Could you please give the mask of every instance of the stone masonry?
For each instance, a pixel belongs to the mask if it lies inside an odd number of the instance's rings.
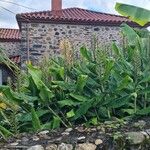
[[[6,54],[9,56],[14,56],[19,55],[20,47],[20,42],[1,42],[0,40],[0,48],[3,48],[4,49]]]
[[[29,39],[30,59],[33,63],[35,62],[39,62],[44,55],[52,57],[55,55],[59,54],[60,50],[59,45],[60,45],[60,41],[64,39],[68,39],[72,45],[73,49],[79,51],[80,47],[84,45],[90,50],[93,46],[93,42],[94,36],[96,39],[98,44],[101,49],[107,49],[108,46],[110,48],[112,41],[114,41],[120,44],[123,44],[123,37],[120,31],[120,27],[114,26],[104,26],[84,25],[79,25],[59,24],[38,23],[30,23],[28,24],[29,32]],[[22,22],[21,27],[21,49],[20,53],[22,57],[22,61],[27,60],[27,24]],[[111,53],[111,50],[108,52]]]

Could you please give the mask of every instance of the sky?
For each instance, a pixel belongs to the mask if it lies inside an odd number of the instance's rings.
[[[3,28],[18,28],[18,26],[17,22],[15,18],[15,14],[26,12],[38,11],[49,10],[51,9],[51,0],[0,0],[0,27]],[[78,7],[91,10],[108,13],[117,14],[117,13],[114,8],[115,7],[115,3],[118,2],[134,5],[145,8],[150,10],[150,0],[62,0],[63,2],[63,8]],[[34,9],[29,9],[21,7],[8,3],[5,2],[8,1],[16,3],[29,7],[33,8]],[[5,8],[13,13],[11,13],[9,12],[4,9]]]

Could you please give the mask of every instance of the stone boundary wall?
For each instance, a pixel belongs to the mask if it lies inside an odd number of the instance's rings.
[[[82,131],[82,128],[78,128],[76,132],[72,135],[73,130],[72,128],[68,128],[63,132],[59,134],[56,132],[43,131],[38,133],[34,135],[28,135],[28,134],[23,136],[18,139],[14,140],[14,143],[10,143],[0,147],[0,150],[52,150],[149,150],[150,148],[150,128],[144,131],[120,133],[121,137],[117,132],[113,133],[104,133],[96,128],[89,128],[88,131]],[[116,133],[117,137],[113,137]],[[57,137],[53,136],[57,135]]]
[[[68,39],[72,46],[73,50],[77,51],[78,52],[80,47],[84,45],[88,47],[90,49],[92,49],[94,45],[94,39],[96,39],[96,41],[101,49],[109,49],[107,48],[111,46],[112,41],[116,41],[119,44],[123,44],[123,37],[121,33],[120,32],[120,27],[101,26],[83,25],[76,25],[58,24],[34,23],[30,23],[28,24],[29,32],[29,38],[30,60],[33,62],[39,62],[39,61],[43,56],[47,56],[54,57],[52,56],[57,55],[61,52],[59,47],[60,43],[63,39]],[[22,61],[27,60],[27,24],[23,23],[22,22],[21,29],[21,40],[22,38],[21,45],[21,49]],[[110,50],[109,53],[113,53]]]
[[[20,42],[1,42],[0,40],[0,48],[2,48],[6,51],[5,52],[8,56],[12,56],[19,55],[20,49]]]

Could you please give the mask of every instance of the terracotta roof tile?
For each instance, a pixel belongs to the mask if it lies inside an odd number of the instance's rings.
[[[0,28],[0,41],[5,41],[3,42],[7,41],[5,42],[10,41],[8,42],[12,41],[16,42],[21,40],[20,33],[19,29],[14,29]]]
[[[87,10],[79,8],[66,8],[68,9],[64,9],[57,11],[46,11],[36,12],[17,14],[17,17],[16,15],[19,25],[21,21],[22,22],[44,22],[55,23],[59,23],[78,24],[90,24],[95,25],[93,24],[100,25],[112,25],[117,26],[124,22],[130,24],[134,26],[139,26],[135,23],[134,23],[127,18],[122,16],[115,15],[104,13]]]
[[[21,58],[18,54],[17,56],[11,56],[9,59],[15,63],[18,64],[21,62]]]

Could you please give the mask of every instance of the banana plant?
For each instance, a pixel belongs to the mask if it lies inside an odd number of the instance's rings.
[[[71,65],[67,66],[63,57],[57,57],[59,58],[49,60],[47,65],[43,65],[43,67],[28,65],[28,71],[24,82],[19,90],[15,90],[8,86],[1,86],[0,89],[1,96],[0,97],[0,134],[5,138],[12,135],[17,129],[19,132],[38,131],[44,129],[53,129],[61,127],[67,127],[79,124],[89,124],[96,125],[101,121],[109,119],[112,117],[125,118],[130,116],[143,115],[150,115],[150,65],[149,32],[146,30],[141,30],[133,29],[125,24],[122,27],[122,31],[127,41],[124,47],[119,46],[114,43],[112,45],[113,57],[108,56],[106,53],[99,48],[93,51],[89,50],[85,47],[81,47],[80,52],[81,60],[73,61]],[[15,126],[12,126],[12,119],[15,123]]]
[[[124,25],[123,30],[123,34],[127,37],[128,41],[128,47],[126,47],[125,52],[125,56],[126,56],[123,62],[128,62],[125,64],[128,64],[129,71],[126,70],[127,73],[128,71],[130,76],[133,80],[133,83],[131,87],[130,85],[130,91],[132,88],[134,95],[133,93],[134,99],[134,111],[136,114],[137,110],[137,103],[139,103],[140,108],[146,109],[148,102],[149,93],[148,89],[150,81],[149,79],[150,75],[150,66],[149,68],[150,60],[150,55],[149,42],[150,44],[149,36],[150,36],[148,31],[146,32],[146,36],[145,34],[145,30],[139,30],[133,29],[127,25]],[[133,38],[133,34],[134,36],[136,38]]]
[[[150,10],[149,10],[135,6],[131,5],[124,4],[120,3],[116,3],[116,4],[115,8],[117,12],[126,17],[128,17],[128,18],[142,26],[143,26],[150,22]]]

